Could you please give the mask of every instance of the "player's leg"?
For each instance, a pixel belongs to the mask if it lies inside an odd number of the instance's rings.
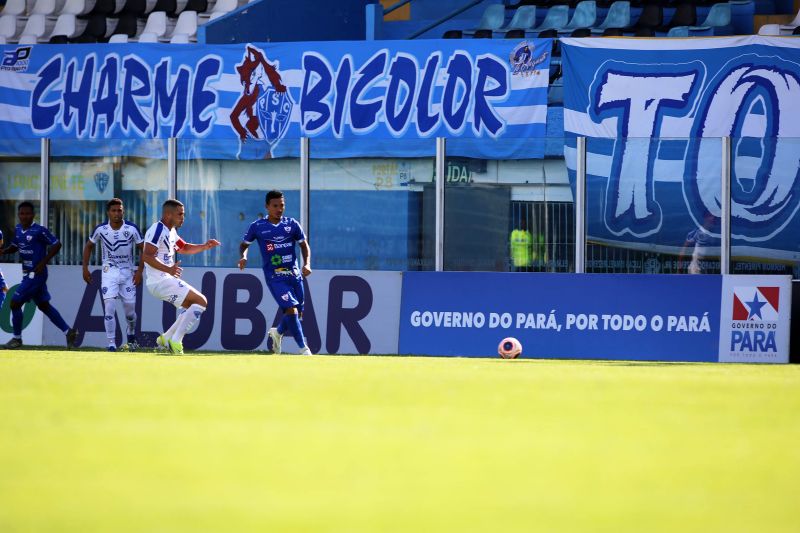
[[[115,336],[116,330],[116,322],[115,318],[116,310],[116,301],[119,295],[119,280],[118,269],[114,268],[109,270],[105,266],[101,279],[101,289],[104,311],[104,327],[107,339],[107,351],[117,351]]]
[[[48,317],[54,325],[62,331],[66,336],[66,343],[69,348],[75,347],[76,340],[78,333],[77,329],[69,327],[61,315],[55,307],[50,304],[51,297],[45,283],[41,283],[37,292],[35,292],[32,299],[36,304],[40,311]]]
[[[301,323],[300,324],[299,314],[302,310],[304,295],[303,285],[301,280],[294,278],[287,277],[286,279],[281,278],[272,281],[268,283],[269,289],[279,306],[284,312],[284,317],[281,323],[296,341],[302,353],[310,353],[305,343],[304,335]],[[280,348],[273,337],[273,346]],[[275,353],[281,352],[274,348]],[[272,329],[269,336],[272,338]]]
[[[136,336],[136,326],[137,320],[136,305],[136,287],[133,283],[132,275],[128,272],[122,276],[122,281],[120,285],[120,295],[123,305],[127,327],[126,331],[127,343],[129,350],[136,350],[138,347]]]
[[[0,306],[1,308],[5,300],[7,291],[8,290],[6,282],[4,278],[2,270],[0,270]]]
[[[207,301],[202,294],[185,281],[174,278],[165,278],[156,286],[162,300],[170,302],[178,308],[185,309],[184,313],[179,315],[174,323],[164,334],[160,336],[158,342],[167,347],[174,353],[179,354],[183,353],[182,340],[185,334],[194,324],[206,309]]]
[[[23,307],[32,297],[32,285],[26,277],[17,287],[17,289],[11,299],[10,305],[12,328],[12,338],[5,345],[5,349],[14,349],[22,346],[23,311]]]

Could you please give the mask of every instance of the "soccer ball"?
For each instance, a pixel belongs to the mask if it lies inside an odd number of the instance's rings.
[[[507,337],[501,341],[498,347],[498,354],[505,359],[510,359],[517,358],[522,353],[522,346],[519,340],[513,337]]]

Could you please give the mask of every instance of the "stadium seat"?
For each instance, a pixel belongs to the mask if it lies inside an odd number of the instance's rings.
[[[116,43],[117,44],[121,44],[130,42],[129,41],[129,36],[123,33],[119,33],[121,34],[114,34],[110,37],[108,42],[112,44]]]
[[[117,20],[116,24],[112,31],[108,42],[128,42],[128,38],[134,38],[143,28],[143,24],[141,24],[139,18],[134,15],[126,14],[122,14]],[[125,39],[123,41],[119,35],[124,35]]]
[[[156,4],[154,8],[153,7],[153,12],[165,12],[169,16],[175,16],[177,9],[177,0],[156,0]]]
[[[46,42],[56,22],[42,14],[34,14],[29,17],[19,38],[20,44],[34,44],[38,42]]]
[[[666,35],[668,37],[689,37],[689,26],[676,26],[669,29]]]
[[[525,30],[521,29],[511,29],[506,32],[504,38],[507,39],[525,39]]]
[[[64,35],[55,35],[50,37],[48,41],[49,44],[67,44],[69,43],[69,39]]]
[[[655,33],[654,29],[650,27],[640,27],[635,29],[634,36],[637,37],[654,37]]]
[[[93,15],[88,18],[86,26],[81,34],[76,36],[71,42],[80,43],[90,43],[105,42],[108,37],[107,33],[109,29],[105,15],[100,14],[98,15]]]
[[[183,9],[187,11],[194,11],[199,14],[204,13],[208,10],[208,0],[188,0]]]
[[[663,7],[660,5],[652,3],[648,4],[645,4],[635,25],[630,30],[635,32],[640,29],[645,28],[653,30],[650,36],[655,35],[655,28],[663,25],[664,16],[663,15]],[[647,35],[636,35],[639,36],[649,36]]]
[[[486,38],[491,39],[493,36],[493,31],[490,29],[477,29],[473,34],[473,38]]]
[[[68,40],[72,40],[82,34],[88,23],[86,20],[79,19],[75,14],[60,14],[47,40],[51,41],[53,37],[60,36],[65,36]]]
[[[26,23],[25,21],[16,15],[5,14],[0,17],[0,35],[5,39],[7,43],[13,43],[17,41],[20,34],[24,28]]]
[[[611,5],[603,22],[598,26],[592,29],[592,33],[601,33],[605,34],[606,29],[617,28],[625,28],[631,26],[630,11],[630,1],[626,0],[617,0]]]
[[[532,30],[533,32],[540,33],[545,30],[553,29],[556,30],[565,27],[568,21],[569,7],[566,5],[557,5],[549,8],[543,21],[542,24]]]
[[[510,30],[528,30],[534,27],[536,20],[536,5],[531,6],[521,6],[516,9],[512,18],[508,25],[499,29],[498,31],[507,32]]]
[[[617,28],[611,27],[604,30],[603,29],[602,37],[608,37],[623,36],[624,34],[622,28]]]
[[[0,45],[4,45],[8,43],[7,42],[5,36],[0,35]]]
[[[53,17],[57,16],[63,8],[65,0],[36,0],[31,8],[30,15],[41,15]]]
[[[792,35],[800,35],[800,26],[797,27],[796,26],[792,32]]]
[[[781,33],[779,24],[765,24],[760,27],[758,31],[758,35],[769,36],[779,36]]]
[[[732,33],[731,22],[731,12],[730,3],[719,3],[712,6],[704,22],[699,26],[690,26],[690,32],[698,32],[711,30],[714,35],[729,35]]]
[[[116,0],[96,0],[93,8],[89,13],[90,16],[99,15],[108,16],[112,16],[116,11],[118,6]]]
[[[165,38],[170,25],[168,21],[166,13],[162,11],[153,11],[148,17],[144,28],[142,32],[139,36],[139,42],[157,42],[161,39]]]
[[[2,15],[26,16],[27,11],[26,0],[7,0],[1,11]]]
[[[577,5],[572,17],[566,26],[558,30],[561,32],[570,32],[573,30],[580,28],[590,28],[596,24],[596,4],[595,0],[582,0]]]
[[[444,33],[442,38],[447,39],[460,39],[464,36],[462,30],[448,30]]]
[[[59,14],[59,16],[64,15],[86,15],[91,12],[95,4],[95,0],[66,0],[63,8]]]
[[[558,33],[556,29],[548,29],[543,31],[538,34],[538,38],[542,39],[547,38],[553,39],[551,54],[552,57],[560,57],[561,54],[560,43],[558,39]]]
[[[589,37],[591,36],[591,32],[590,28],[576,28],[571,32],[570,37],[580,38]]]
[[[186,43],[196,41],[197,25],[197,13],[193,11],[186,11],[184,10],[178,17],[176,24],[169,38],[169,42],[174,43]]]
[[[489,4],[486,8],[477,27],[472,31],[483,30],[498,30],[502,27],[505,17],[505,6],[502,4]]]
[[[789,24],[780,26],[780,29],[786,31],[792,31],[793,34],[795,34],[794,31],[797,27],[800,27],[800,9],[795,17]]]
[[[687,2],[683,1],[676,5],[674,13],[669,23],[656,28],[656,32],[669,32],[672,28],[680,26],[697,26],[697,14],[696,5],[691,1]]]

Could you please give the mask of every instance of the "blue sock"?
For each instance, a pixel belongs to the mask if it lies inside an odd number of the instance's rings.
[[[12,308],[11,312],[12,316],[12,323],[13,333],[14,337],[18,338],[22,337],[21,336],[23,321],[23,307],[17,308]]]
[[[291,316],[285,313],[277,328],[277,330],[280,335],[283,335],[287,330],[291,330],[289,316]]]
[[[54,325],[66,333],[70,329],[58,311],[50,304],[47,311],[43,313],[52,321]]]
[[[303,332],[301,323],[298,314],[291,314],[286,316],[289,320],[289,328],[299,348],[304,348],[305,344]]]

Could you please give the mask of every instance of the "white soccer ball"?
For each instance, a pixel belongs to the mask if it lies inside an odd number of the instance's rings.
[[[519,340],[513,337],[507,337],[501,341],[498,347],[498,354],[505,359],[510,359],[517,358],[522,353],[522,346]]]

